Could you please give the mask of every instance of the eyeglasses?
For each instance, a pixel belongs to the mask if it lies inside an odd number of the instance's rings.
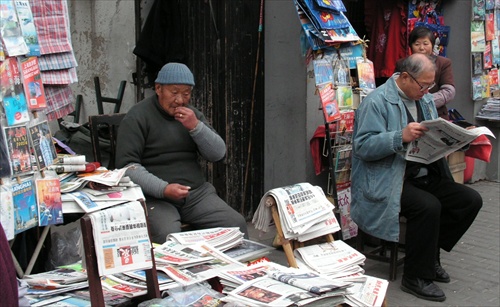
[[[420,91],[423,92],[431,89],[436,85],[435,82],[427,86],[423,86],[417,79],[408,72],[406,72],[417,84],[420,88]]]

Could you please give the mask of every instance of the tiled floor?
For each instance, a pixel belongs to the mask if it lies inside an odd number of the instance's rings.
[[[473,225],[450,253],[442,252],[441,256],[442,264],[453,280],[447,284],[438,284],[446,294],[447,300],[441,303],[422,300],[399,289],[402,275],[402,267],[399,267],[397,280],[390,282],[386,298],[389,306],[500,306],[500,235],[499,231],[500,225],[500,182],[480,181],[468,186],[477,190],[483,196],[483,207]],[[372,260],[367,260],[364,267],[366,274],[382,278],[388,278],[388,264]],[[254,229],[253,225],[249,224],[250,239],[261,242],[271,246],[275,232],[260,234]],[[276,250],[267,257],[272,261],[285,265],[287,265],[283,250]]]

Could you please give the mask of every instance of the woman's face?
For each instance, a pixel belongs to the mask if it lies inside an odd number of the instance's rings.
[[[423,54],[432,55],[433,49],[432,43],[429,39],[425,37],[426,38],[420,38],[415,41],[411,46],[412,53],[421,53]]]

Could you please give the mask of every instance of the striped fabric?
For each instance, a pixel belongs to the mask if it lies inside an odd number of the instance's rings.
[[[48,107],[44,110],[46,114],[48,120],[55,120],[63,117],[74,111],[74,107],[72,103],[75,99],[72,90],[68,85],[54,86],[48,85],[44,85],[44,89],[46,96]]]
[[[53,70],[45,71],[41,72],[42,81],[44,85],[67,85],[73,83],[78,82],[78,76],[77,78],[76,68],[69,68],[71,69]]]
[[[66,69],[70,68],[77,67],[77,62],[73,52],[64,52],[62,53],[47,54],[39,57],[39,66],[41,71],[54,70]]]
[[[34,0],[30,0],[30,3],[37,32],[40,46],[41,55],[73,51],[70,38],[69,26],[68,9],[66,0],[45,0],[41,1]]]

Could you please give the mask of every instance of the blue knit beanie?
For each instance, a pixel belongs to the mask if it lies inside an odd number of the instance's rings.
[[[193,75],[189,68],[185,65],[181,63],[168,63],[162,67],[158,74],[157,79],[156,77],[155,83],[164,84],[184,84],[194,86],[195,84]]]

